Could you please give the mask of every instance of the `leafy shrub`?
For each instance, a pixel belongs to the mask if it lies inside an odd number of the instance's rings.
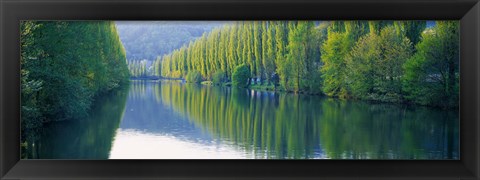
[[[234,69],[232,76],[232,85],[238,87],[247,87],[248,83],[248,79],[250,78],[250,71],[248,67],[244,64],[241,64]]]
[[[216,72],[212,75],[212,80],[213,84],[219,85],[225,82],[226,82],[227,78],[226,80],[225,73],[222,71],[220,70]]]
[[[186,82],[191,83],[200,83],[202,81],[202,77],[200,73],[201,72],[195,71],[190,71],[189,73],[188,71],[186,78]]]

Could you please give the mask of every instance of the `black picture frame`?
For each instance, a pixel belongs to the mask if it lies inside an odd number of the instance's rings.
[[[480,2],[475,0],[257,0],[97,0],[0,0],[0,48],[0,179],[434,179],[471,180],[480,178],[480,145],[479,141],[480,89],[479,75],[480,67]],[[426,19],[445,19],[461,21],[461,57],[460,70],[461,74],[460,127],[460,160],[316,160],[20,160],[20,100],[20,71],[19,20],[268,20],[348,20],[353,19],[376,20],[384,19],[401,20]]]

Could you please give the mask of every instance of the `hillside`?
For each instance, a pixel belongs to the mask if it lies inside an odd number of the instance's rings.
[[[229,22],[221,21],[201,21],[203,22],[195,21],[115,21],[120,38],[126,50],[127,58],[129,61],[136,60],[141,60],[145,59],[149,61],[153,61],[159,56],[170,53],[172,50],[177,49],[198,37],[202,36],[203,33],[208,32],[215,27],[220,26]]]

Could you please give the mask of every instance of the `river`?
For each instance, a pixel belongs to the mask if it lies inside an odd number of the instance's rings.
[[[459,159],[459,124],[458,111],[446,110],[420,106],[391,104],[349,100],[341,100],[316,96],[256,91],[247,89],[203,85],[185,84],[178,81],[132,81],[128,88],[116,91],[97,99],[88,119],[80,121],[69,121],[50,123],[37,133],[32,148],[23,154],[32,159]]]

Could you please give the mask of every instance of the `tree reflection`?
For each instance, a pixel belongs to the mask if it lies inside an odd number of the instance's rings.
[[[253,91],[245,89],[215,87],[175,83],[170,82],[162,85],[160,89],[163,103],[169,105],[178,113],[185,116],[198,127],[209,133],[217,139],[230,141],[250,152],[257,158],[289,158],[293,159],[314,158],[355,159],[447,159],[458,158],[458,113],[454,111],[447,111],[423,107],[374,103],[361,101],[345,101],[312,96]]]
[[[118,128],[124,113],[128,91],[126,87],[97,98],[94,106],[91,110],[89,117],[83,120],[59,122],[48,124],[45,128],[39,129],[34,133],[30,133],[26,142],[32,142],[27,146],[32,148],[22,150],[22,158],[33,159],[108,159],[115,133]]]
[[[82,121],[69,121],[53,123],[36,133],[29,133],[28,142],[32,142],[22,152],[22,157],[51,159],[107,159],[111,150],[116,130],[120,128],[141,131],[159,135],[166,135],[185,141],[206,145],[227,144],[251,158],[286,159],[303,159],[320,158],[343,159],[459,159],[458,112],[416,106],[410,106],[350,100],[346,101],[313,96],[254,91],[246,89],[189,84],[173,81],[149,82],[137,81],[131,83],[129,90],[122,90],[101,98],[96,103],[89,118]]]

